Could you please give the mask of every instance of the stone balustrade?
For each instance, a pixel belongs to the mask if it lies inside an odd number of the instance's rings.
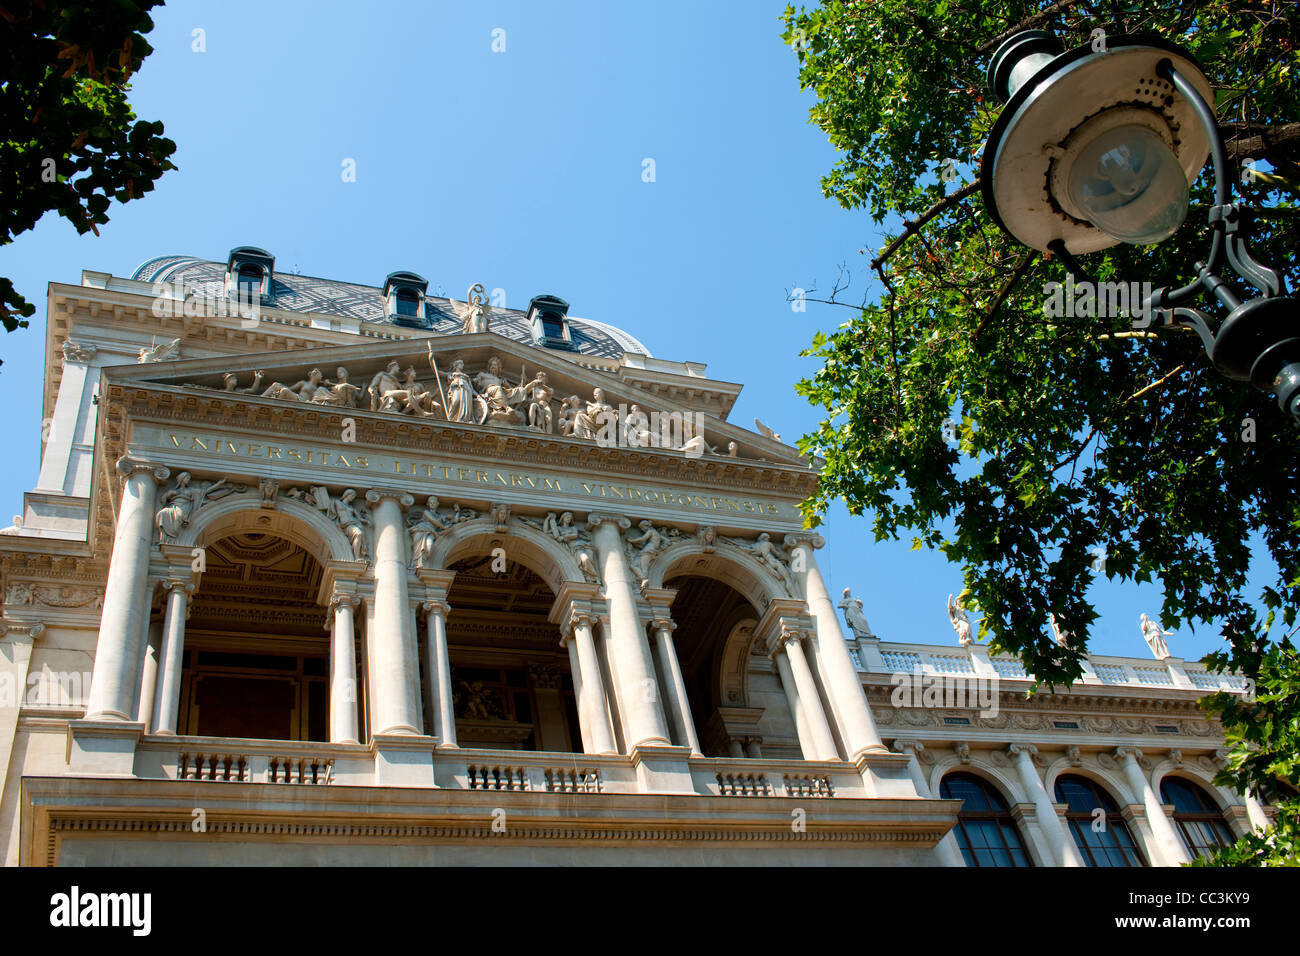
[[[859,673],[920,673],[958,677],[996,677],[1000,680],[1033,680],[1017,657],[991,655],[986,645],[944,646],[856,639],[848,641],[852,658]],[[1219,691],[1242,693],[1246,690],[1245,679],[1236,674],[1209,672],[1201,665],[1173,657],[1161,660],[1094,655],[1087,655],[1081,684],[1196,690],[1209,693]]]

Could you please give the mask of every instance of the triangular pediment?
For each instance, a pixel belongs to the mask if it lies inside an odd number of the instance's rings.
[[[611,371],[591,367],[579,356],[529,346],[490,333],[380,341],[258,354],[173,359],[105,369],[105,382],[151,384],[239,401],[324,407],[459,427],[490,428],[519,433],[543,433],[601,444],[638,442],[637,447],[671,452],[702,429],[704,448],[698,442],[684,450],[712,458],[734,458],[790,465],[806,464],[795,448],[724,421],[685,401],[641,388]]]

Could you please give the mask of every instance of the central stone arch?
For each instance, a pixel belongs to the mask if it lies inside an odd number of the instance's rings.
[[[351,563],[355,560],[350,543],[342,531],[319,510],[291,499],[281,497],[274,508],[261,508],[259,496],[241,492],[204,505],[173,543],[182,548],[200,547],[234,533],[253,531],[282,537],[301,547],[323,564],[334,561]]]
[[[586,582],[585,578],[573,553],[553,538],[514,518],[509,521],[505,531],[499,531],[495,520],[487,515],[456,524],[451,530],[438,534],[430,555],[430,562],[435,567],[444,568],[462,558],[500,546],[505,548],[508,560],[523,564],[542,577],[552,591],[559,593],[564,582]]]

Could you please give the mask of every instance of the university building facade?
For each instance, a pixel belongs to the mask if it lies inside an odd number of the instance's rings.
[[[1223,759],[1221,730],[1195,704],[1205,692],[1242,686],[1184,661],[1095,657],[1072,691],[1025,697],[1030,682],[1017,660],[991,657],[981,645],[939,646],[918,635],[874,636],[851,596],[833,600],[817,564],[824,539],[803,529],[798,507],[818,475],[780,436],[727,421],[741,386],[708,378],[701,363],[653,358],[638,340],[611,325],[570,316],[564,300],[541,294],[522,311],[490,305],[478,286],[461,303],[431,295],[419,274],[395,271],[378,287],[276,273],[270,253],[241,246],[224,263],[171,255],[147,262],[128,279],[86,271],[79,285],[50,284],[40,476],[14,525],[0,534],[0,831],[7,865],[414,864],[497,863],[573,864],[1175,865],[1268,821],[1268,808],[1211,783]]]

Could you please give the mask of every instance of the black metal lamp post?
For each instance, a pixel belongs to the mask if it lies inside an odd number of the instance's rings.
[[[1064,52],[1058,39],[1045,31],[1025,31],[1002,43],[988,67],[989,88],[1006,104],[986,143],[981,169],[981,186],[986,206],[999,226],[1025,246],[1057,255],[1081,279],[1087,275],[1074,256],[1124,243],[1153,244],[1172,236],[1187,215],[1189,186],[1212,155],[1215,180],[1215,205],[1208,211],[1212,237],[1208,259],[1195,263],[1196,279],[1181,288],[1157,288],[1141,305],[1146,325],[1192,327],[1219,373],[1275,394],[1280,407],[1300,423],[1300,316],[1295,299],[1284,296],[1279,274],[1253,260],[1246,249],[1250,214],[1231,199],[1226,149],[1214,118],[1211,85],[1187,52],[1162,38],[1145,36],[1103,38],[1100,50],[1089,44]],[[1219,274],[1226,258],[1229,267],[1261,293],[1243,302]],[[1190,305],[1207,292],[1230,311],[1215,329],[1212,316]]]

